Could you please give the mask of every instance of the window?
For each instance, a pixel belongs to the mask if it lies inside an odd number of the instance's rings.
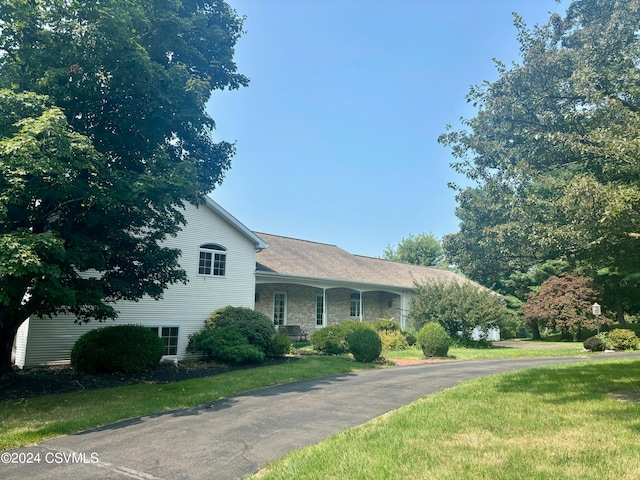
[[[276,292],[274,295],[274,301],[273,320],[275,325],[284,325],[286,318],[286,293],[280,292]]]
[[[353,317],[360,317],[361,311],[360,294],[358,293],[353,293],[350,297],[350,316]]]
[[[198,273],[201,275],[224,276],[226,271],[226,249],[220,245],[214,244],[205,244],[200,246],[199,255],[199,262]]]
[[[178,343],[178,337],[179,327],[148,327],[151,331],[160,336],[163,341],[164,345],[164,350],[163,354],[168,356],[177,355]]]
[[[319,326],[323,326],[324,324],[324,296],[319,294],[316,298],[316,325]]]

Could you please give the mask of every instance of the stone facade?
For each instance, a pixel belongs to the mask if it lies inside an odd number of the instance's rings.
[[[286,294],[286,310],[285,323],[291,325],[299,325],[310,334],[320,327],[316,323],[316,304],[318,296],[323,296],[323,289],[318,287],[281,283],[261,283],[256,285],[256,294],[255,309],[273,319],[274,315],[274,296],[277,292]],[[372,322],[380,318],[394,318],[398,320],[401,314],[401,302],[400,295],[389,292],[380,291],[362,292],[363,306],[363,321]],[[327,288],[325,293],[326,303],[326,324],[331,325],[339,323],[347,319],[359,317],[351,317],[351,295],[359,291],[346,288]]]

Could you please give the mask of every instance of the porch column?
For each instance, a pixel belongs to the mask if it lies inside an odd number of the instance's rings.
[[[322,317],[323,327],[327,326],[328,324],[327,311],[328,307],[327,305],[326,288],[323,287],[323,306]]]
[[[363,292],[361,291],[359,291],[359,319],[361,323],[363,320]]]

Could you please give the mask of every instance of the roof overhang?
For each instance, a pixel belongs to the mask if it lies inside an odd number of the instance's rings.
[[[282,274],[277,272],[256,271],[256,284],[281,283],[288,283],[315,287],[320,288],[346,288],[359,291],[385,291],[398,293],[411,292],[415,291],[414,287],[369,283],[326,278],[308,277]]]
[[[253,242],[259,251],[268,247],[266,243],[232,215],[213,200],[209,196],[205,196],[205,204],[214,211],[226,221],[234,227],[251,241]]]

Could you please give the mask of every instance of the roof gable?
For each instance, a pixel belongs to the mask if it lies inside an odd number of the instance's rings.
[[[205,205],[215,212],[223,219],[242,234],[242,235],[246,237],[260,250],[267,248],[268,245],[260,238],[232,215],[213,200],[208,195],[205,199]]]

